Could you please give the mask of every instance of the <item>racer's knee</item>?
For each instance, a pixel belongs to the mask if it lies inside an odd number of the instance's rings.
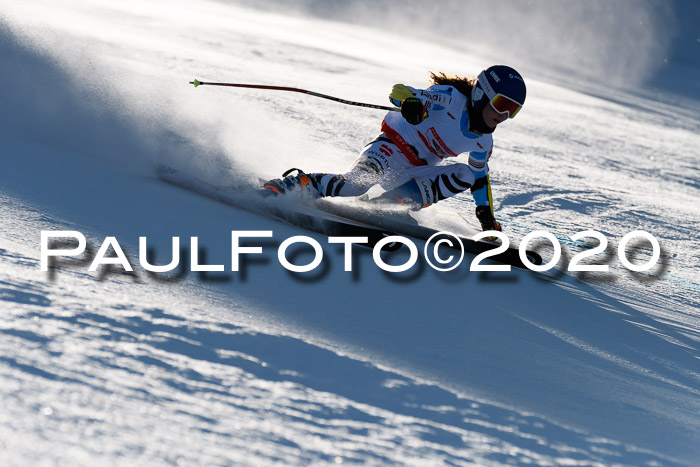
[[[449,197],[454,196],[471,188],[475,179],[473,172],[466,164],[453,164],[449,170],[435,177],[433,182],[436,193],[436,200],[441,200]]]

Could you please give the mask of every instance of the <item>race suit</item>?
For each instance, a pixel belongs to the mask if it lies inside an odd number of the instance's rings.
[[[492,151],[493,142],[491,134],[480,134],[469,131],[469,118],[467,108],[467,97],[450,85],[434,85],[424,90],[408,87],[423,103],[427,110],[428,118],[416,125],[410,125],[399,112],[389,112],[383,120],[380,135],[366,146],[349,171],[343,174],[313,174],[322,196],[359,196],[377,183],[387,191],[402,185],[415,177],[421,177],[429,180],[433,191],[433,200],[438,201],[470,189],[477,206],[490,206],[487,186],[488,160]],[[448,161],[465,153],[469,153],[467,164]],[[392,103],[398,107],[400,103],[392,98]]]

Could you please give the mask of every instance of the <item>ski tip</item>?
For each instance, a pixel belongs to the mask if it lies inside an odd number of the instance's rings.
[[[194,81],[191,81],[190,84],[193,84],[195,88],[201,84],[203,84],[195,78]]]

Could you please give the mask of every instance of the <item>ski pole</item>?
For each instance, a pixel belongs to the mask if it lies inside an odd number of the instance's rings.
[[[400,111],[400,108],[370,104],[347,100],[307,90],[291,87],[290,87],[250,84],[230,83],[204,82],[195,79],[189,83],[192,84],[196,87],[202,85],[221,86],[260,89],[297,92],[334,101],[339,102],[343,104],[390,111]]]

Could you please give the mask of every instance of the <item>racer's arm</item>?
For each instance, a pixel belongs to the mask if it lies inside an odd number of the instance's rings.
[[[392,90],[389,96],[389,99],[392,104],[397,107],[401,107],[401,103],[407,98],[414,97],[418,94],[418,90],[415,88],[401,84],[395,84],[392,88]]]
[[[490,156],[491,150],[484,152],[471,152],[469,156],[469,160],[468,164],[475,177],[475,181],[471,188],[471,191],[476,204],[476,215],[479,220],[483,230],[501,230],[500,222],[495,220],[493,209],[493,202],[491,194],[490,180],[488,174],[488,160]]]

